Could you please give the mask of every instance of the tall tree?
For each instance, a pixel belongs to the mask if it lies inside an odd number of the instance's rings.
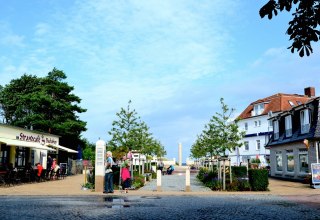
[[[244,136],[244,132],[241,132],[237,124],[237,120],[233,121],[231,117],[235,109],[231,109],[224,103],[224,99],[222,97],[220,100],[222,111],[221,113],[217,112],[213,115],[208,124],[205,125],[205,128],[200,136],[198,136],[195,142],[192,146],[191,151],[191,156],[195,158],[206,156],[211,156],[209,157],[217,156],[221,156],[225,154],[226,150],[232,151],[238,146],[242,146],[241,141]]]
[[[131,109],[130,105],[132,100],[129,100],[128,104],[126,109],[121,108],[120,112],[116,113],[118,119],[112,122],[112,128],[108,133],[111,137],[107,144],[108,147],[112,150],[114,155],[119,158],[123,155],[128,152],[129,149],[136,150],[149,155],[154,154],[155,150],[154,149],[158,147],[158,142],[155,142],[152,136],[146,123],[142,121],[135,109]]]
[[[74,88],[63,81],[67,78],[63,71],[57,70],[55,67],[46,77],[40,78],[30,75],[23,74],[22,78],[11,80],[11,82],[0,90],[0,105],[5,123],[16,126],[32,128],[38,131],[48,132],[61,136],[60,143],[71,148],[76,149],[81,140],[80,139],[81,132],[85,131],[86,122],[80,121],[78,114],[86,111],[86,110],[77,105],[81,102],[81,99],[72,93]]]
[[[302,57],[306,54],[308,57],[313,50],[310,42],[317,42],[320,38],[320,33],[319,29],[320,21],[320,0],[270,0],[260,9],[259,13],[262,19],[266,14],[270,20],[273,16],[273,13],[276,17],[276,15],[284,10],[289,12],[294,7],[293,19],[289,23],[289,27],[286,32],[290,37],[293,42],[291,46],[287,48],[290,49],[293,54],[295,50],[299,52],[299,56]]]

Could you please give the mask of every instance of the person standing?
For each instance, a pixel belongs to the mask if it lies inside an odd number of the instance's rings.
[[[111,151],[107,151],[106,155],[107,157],[105,163],[105,188],[104,193],[113,193],[113,175],[112,166],[114,163],[112,158],[112,154]]]
[[[51,169],[53,160],[52,159],[50,155],[49,154],[47,160],[46,175],[47,179],[50,179]]]
[[[130,182],[131,178],[129,169],[130,165],[130,164],[127,158],[125,157],[127,156],[123,156],[123,163],[121,165],[121,176],[123,188],[125,191],[125,193],[128,193],[128,189],[130,188]]]
[[[158,166],[158,170],[161,170],[162,175],[164,175],[163,171],[164,165],[163,161],[161,160],[160,159]]]

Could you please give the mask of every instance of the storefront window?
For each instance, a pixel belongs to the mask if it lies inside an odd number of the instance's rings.
[[[9,161],[9,147],[5,145],[1,145],[0,156],[0,170],[5,170],[7,165]]]
[[[283,170],[282,167],[282,153],[280,152],[276,152],[276,171],[282,171]]]
[[[16,157],[15,166],[18,167],[25,167],[26,165],[27,152],[27,148],[19,147],[17,147],[16,150]]]
[[[306,150],[300,150],[299,153],[299,168],[300,172],[305,173],[309,173],[308,164],[308,155]]]
[[[294,157],[293,152],[291,149],[289,152],[288,150],[286,155],[287,159],[287,171],[290,172],[294,172]]]

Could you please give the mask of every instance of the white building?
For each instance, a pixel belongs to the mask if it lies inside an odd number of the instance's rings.
[[[267,121],[271,116],[275,116],[280,113],[284,111],[290,110],[291,108],[300,104],[305,103],[313,97],[315,92],[313,87],[309,87],[305,89],[305,95],[287,94],[279,93],[253,102],[239,115],[240,121],[238,122],[239,128],[246,132],[246,134],[243,140],[243,145],[237,149],[233,152],[229,152],[229,156],[231,160],[231,165],[238,165],[241,163],[246,163],[254,159],[259,158],[263,166],[269,163],[270,151],[265,147],[269,140],[269,136],[273,131],[273,127],[272,122]]]

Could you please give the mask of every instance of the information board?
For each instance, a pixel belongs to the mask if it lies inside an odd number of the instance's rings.
[[[314,187],[315,188],[320,188],[320,163],[311,163],[311,170],[312,180],[312,184]]]

